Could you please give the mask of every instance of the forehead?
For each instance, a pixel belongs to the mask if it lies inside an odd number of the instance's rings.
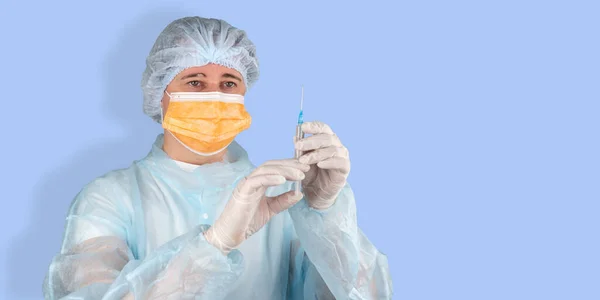
[[[224,74],[230,74],[235,75],[240,77],[242,76],[237,70],[226,67],[216,64],[209,64],[202,66],[197,66],[185,69],[176,76],[180,78],[188,75],[201,73],[208,77],[220,77]]]

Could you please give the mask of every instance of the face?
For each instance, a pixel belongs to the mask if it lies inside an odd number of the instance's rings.
[[[246,87],[239,72],[235,70],[216,64],[209,64],[204,66],[188,68],[177,75],[166,88],[167,92],[171,93],[176,92],[219,92],[233,94],[245,95]],[[164,93],[161,104],[165,115],[168,108],[170,97]]]

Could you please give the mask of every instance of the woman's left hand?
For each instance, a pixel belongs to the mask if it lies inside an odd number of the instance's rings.
[[[327,124],[320,122],[307,122],[302,125],[302,129],[304,133],[313,135],[303,139],[295,141],[295,149],[303,151],[303,155],[299,158],[299,162],[310,165],[310,170],[306,173],[306,177],[302,182],[303,191],[311,208],[322,210],[328,208],[333,205],[342,188],[345,186],[350,170],[349,152],[343,145],[339,139]]]

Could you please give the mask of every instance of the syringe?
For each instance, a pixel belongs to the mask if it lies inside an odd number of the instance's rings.
[[[302,131],[303,117],[303,109],[304,89],[302,85],[301,90],[301,95],[300,112],[298,117],[298,121],[296,129],[296,140],[299,140],[304,138],[304,132]],[[294,188],[296,193],[299,193],[301,190],[301,181],[296,181],[295,184]],[[302,151],[301,151],[297,149],[295,151],[295,158],[297,159],[302,155]]]

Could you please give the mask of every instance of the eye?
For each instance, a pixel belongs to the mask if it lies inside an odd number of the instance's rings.
[[[187,83],[189,84],[188,85],[195,87],[201,86],[199,85],[201,84],[200,81],[191,81]]]
[[[229,82],[225,82],[224,85],[227,88],[233,88],[237,86],[238,85],[234,82],[230,81]]]

